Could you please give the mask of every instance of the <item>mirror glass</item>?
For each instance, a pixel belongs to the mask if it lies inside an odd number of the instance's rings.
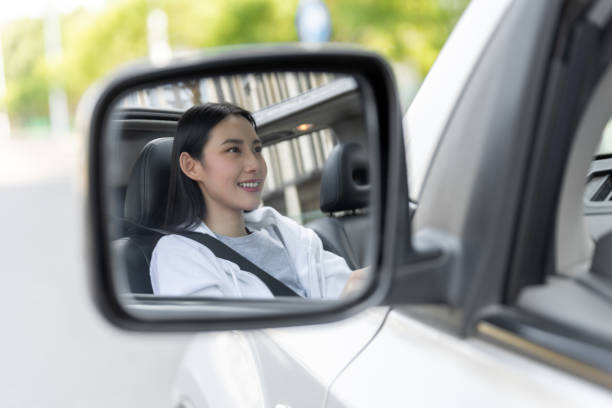
[[[179,298],[212,302],[227,298],[256,299],[342,300],[365,289],[372,280],[373,227],[371,201],[371,182],[372,128],[364,100],[364,92],[357,78],[347,74],[311,72],[271,72],[179,79],[128,90],[116,100],[105,124],[103,166],[107,229],[114,283],[120,298],[148,300]]]

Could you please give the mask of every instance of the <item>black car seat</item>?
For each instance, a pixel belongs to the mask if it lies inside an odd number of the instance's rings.
[[[321,182],[320,195],[320,210],[330,215],[310,222],[306,226],[314,230],[322,240],[324,248],[344,258],[351,269],[357,269],[365,266],[368,261],[368,244],[371,238],[371,218],[366,211],[369,203],[370,186],[368,178],[368,159],[365,151],[359,144],[353,143],[339,144],[333,149],[324,166]]]
[[[125,229],[128,235],[112,242],[112,250],[116,264],[127,272],[129,289],[130,293],[152,293],[149,271],[151,256],[154,247],[162,235],[139,228],[135,224],[147,227],[156,228],[161,226],[166,206],[173,139],[169,137],[154,139],[146,144],[139,156],[131,172],[127,187],[124,207]]]

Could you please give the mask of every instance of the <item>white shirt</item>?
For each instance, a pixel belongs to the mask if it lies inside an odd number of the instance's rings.
[[[159,295],[182,296],[240,297],[265,298],[274,297],[267,286],[252,273],[242,270],[233,262],[216,257],[207,247],[191,239],[177,235],[168,235],[161,238],[154,249],[151,261],[150,272],[153,292]],[[251,230],[258,231],[275,225],[280,233],[297,274],[297,281],[308,298],[338,298],[343,290],[351,271],[343,258],[323,249],[321,241],[314,231],[304,227],[270,207],[263,207],[245,214],[245,225]],[[197,232],[213,235],[215,234],[202,222],[193,230]]]

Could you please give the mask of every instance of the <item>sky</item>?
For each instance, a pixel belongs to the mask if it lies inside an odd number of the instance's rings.
[[[61,14],[67,13],[79,7],[84,7],[93,10],[98,10],[104,7],[106,3],[113,0],[21,0],[17,1],[3,1],[0,5],[0,24],[23,17],[39,17],[43,16],[50,11],[55,11]]]

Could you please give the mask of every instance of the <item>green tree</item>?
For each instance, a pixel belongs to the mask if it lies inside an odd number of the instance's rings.
[[[41,20],[20,20],[2,29],[8,88],[6,103],[12,120],[21,123],[32,117],[46,114],[49,83],[56,83],[65,86],[73,111],[84,90],[94,82],[128,61],[147,56],[147,15],[155,8],[162,8],[168,16],[168,33],[170,45],[175,52],[236,44],[270,42],[296,42],[295,17],[298,0],[227,0],[222,2],[190,0],[126,0],[113,3],[97,15],[80,10],[62,17],[62,27],[64,55],[61,63],[45,62]],[[469,0],[325,0],[331,12],[333,26],[332,41],[359,44],[382,54],[393,61],[410,61],[423,76],[429,69],[460,14]]]
[[[393,61],[402,61],[409,60],[416,64],[420,74],[424,76],[430,68],[460,15],[469,1],[465,0],[357,0],[328,0],[327,3],[333,18],[333,40],[360,44],[384,55]]]
[[[44,58],[43,26],[41,20],[31,19],[21,19],[5,27],[2,34],[2,40],[5,69],[5,74],[7,81],[7,94],[2,102],[7,108],[13,122],[20,126],[26,125],[28,121],[34,118],[46,116],[48,111],[48,76]]]
[[[73,108],[86,88],[94,82],[122,64],[135,59],[145,56],[147,51],[147,38],[146,17],[150,8],[146,0],[130,0],[123,2],[119,2],[97,15],[90,15],[82,11],[70,15],[64,22],[64,56],[58,78],[64,85],[68,95],[70,103]]]

